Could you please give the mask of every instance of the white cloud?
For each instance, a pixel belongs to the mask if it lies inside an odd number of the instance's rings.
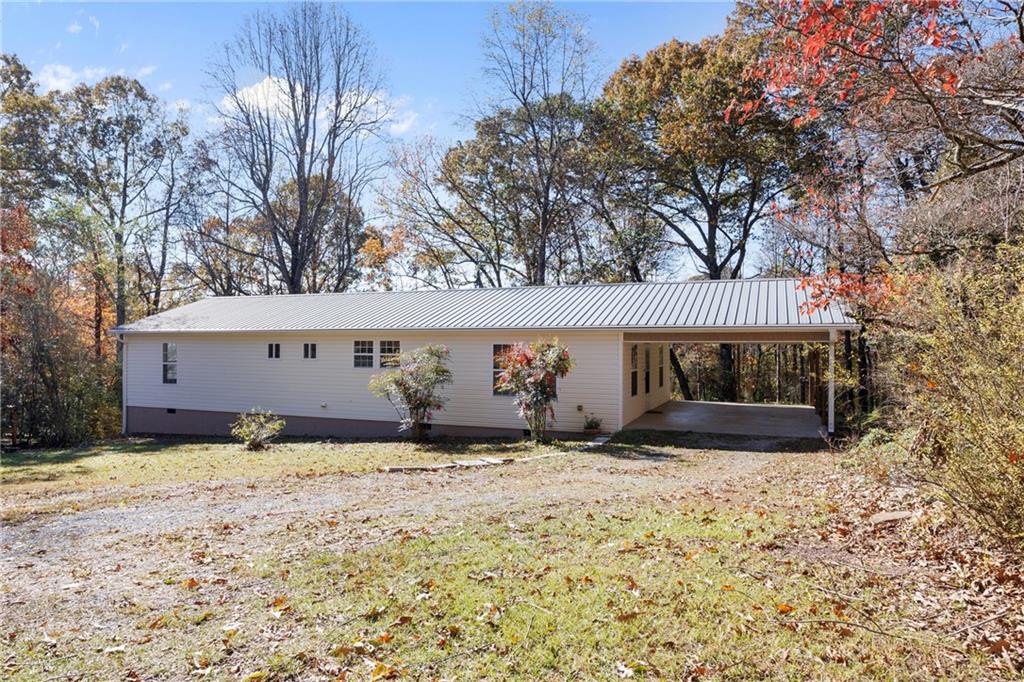
[[[78,71],[65,64],[46,64],[38,72],[37,79],[44,91],[59,90],[66,90],[81,82],[90,82],[100,79],[107,73],[107,69],[100,67],[85,67]]]
[[[222,99],[222,108],[229,111],[234,110],[236,100],[246,107],[252,107],[279,116],[286,116],[289,109],[289,97],[287,93],[287,82],[283,78],[267,76],[263,80],[242,88],[235,93],[234,97],[226,96]]]
[[[159,84],[156,90],[160,92],[165,92],[171,90],[173,87],[173,83],[170,81],[166,81]]]
[[[220,103],[222,111],[231,112],[236,108],[236,100],[243,106],[255,108],[280,118],[289,117],[291,100],[285,79],[273,76],[266,76],[262,80],[238,90],[233,97],[225,96]],[[343,97],[354,100],[364,101],[365,108],[363,112],[368,120],[381,120],[392,135],[401,136],[413,130],[419,119],[419,113],[406,106],[408,98],[391,99],[384,91],[378,91],[365,96],[358,96],[354,93],[346,93]],[[331,116],[330,103],[325,99],[322,103],[318,118],[325,120]],[[208,123],[215,124],[220,122],[217,117],[211,117]]]
[[[157,67],[153,65],[148,65],[140,68],[136,70],[136,78],[144,78],[148,76],[153,74],[157,69]]]
[[[389,127],[389,132],[393,135],[400,136],[406,134],[413,128],[419,117],[419,113],[410,109],[406,109],[390,117],[393,120]]]
[[[76,19],[71,24],[67,26],[66,31],[72,34],[78,34],[82,29],[81,23],[80,25]]]
[[[129,45],[127,42],[121,44],[119,48],[119,54],[122,54],[128,49]]]
[[[410,107],[410,99],[407,95],[394,98],[387,98],[387,112],[388,130],[391,135],[402,136],[416,128],[420,117],[419,112]]]
[[[96,34],[98,35],[99,30],[100,26],[100,21],[94,16],[89,16],[88,19],[89,23],[93,26]]]

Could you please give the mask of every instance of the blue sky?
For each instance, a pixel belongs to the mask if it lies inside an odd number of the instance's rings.
[[[204,70],[222,43],[232,37],[246,15],[261,7],[272,7],[274,3],[88,3],[2,2],[2,50],[16,54],[31,68],[44,88],[63,87],[82,80],[91,82],[107,74],[121,73],[139,78],[148,89],[167,101],[190,105],[194,127],[203,128],[205,117],[203,102],[209,99]],[[466,135],[460,116],[472,107],[472,94],[481,89],[481,35],[494,4],[463,2],[363,2],[343,4],[373,43],[386,73],[387,88],[395,110],[391,133],[410,138],[429,133],[443,140]],[[598,71],[607,75],[628,55],[642,53],[671,38],[694,40],[722,30],[732,2],[629,3],[625,2],[573,3],[562,6],[582,16],[597,47]]]

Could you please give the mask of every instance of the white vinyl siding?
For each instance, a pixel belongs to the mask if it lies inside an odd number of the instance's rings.
[[[354,365],[359,356],[357,341],[371,341],[382,351],[381,341],[398,341],[403,351],[435,343],[448,346],[454,382],[444,390],[449,402],[435,415],[436,424],[522,429],[526,424],[519,418],[511,395],[493,395],[493,353],[495,344],[526,343],[557,335],[546,331],[512,333],[504,332],[420,332],[416,333],[320,332],[315,363],[302,358],[303,333],[224,333],[130,334],[125,351],[126,374],[125,401],[129,406],[202,410],[236,413],[258,407],[284,415],[396,422],[395,410],[387,400],[370,395],[366,382],[380,370]],[[618,429],[618,382],[615,367],[619,365],[620,339],[618,332],[557,332],[577,364],[570,374],[559,381],[553,430],[582,431],[584,415],[591,413],[602,419],[604,429]],[[163,386],[158,373],[141,369],[161,364],[162,343],[176,343],[179,365],[177,386]],[[284,347],[279,360],[266,362],[267,343],[279,343]]]

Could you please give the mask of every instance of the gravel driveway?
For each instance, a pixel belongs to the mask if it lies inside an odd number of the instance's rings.
[[[116,607],[143,597],[149,610],[179,598],[177,583],[186,574],[215,582],[232,563],[251,562],[268,555],[283,563],[317,549],[343,553],[403,534],[429,532],[469,519],[510,518],[525,523],[543,513],[589,505],[619,505],[634,499],[680,500],[698,494],[713,497],[733,493],[763,468],[793,454],[774,451],[771,441],[755,441],[751,450],[688,450],[671,458],[631,451],[572,453],[535,461],[475,469],[409,473],[376,473],[305,478],[238,480],[159,486],[131,490],[132,497],[144,499],[124,505],[89,508],[90,495],[112,496],[110,488],[67,495],[69,507],[79,501],[84,511],[35,517],[4,527],[2,540],[3,604],[9,627],[34,628],[114,627]]]

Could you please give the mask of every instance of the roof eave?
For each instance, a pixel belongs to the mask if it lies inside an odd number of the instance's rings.
[[[823,331],[827,330],[846,331],[858,331],[862,326],[855,322],[827,323],[768,325],[694,326],[654,326],[634,325],[612,326],[587,326],[481,327],[388,327],[366,328],[321,327],[303,328],[259,328],[255,329],[229,328],[190,329],[184,328],[134,329],[127,327],[116,327],[109,330],[110,334],[184,334],[189,333],[204,334],[227,333],[233,334],[306,333],[340,332],[351,333],[377,333],[394,332],[411,333],[450,332],[489,332],[532,331],[570,332],[579,331],[609,331],[616,332],[633,331],[656,332],[718,332],[741,331],[753,332],[762,331]]]

